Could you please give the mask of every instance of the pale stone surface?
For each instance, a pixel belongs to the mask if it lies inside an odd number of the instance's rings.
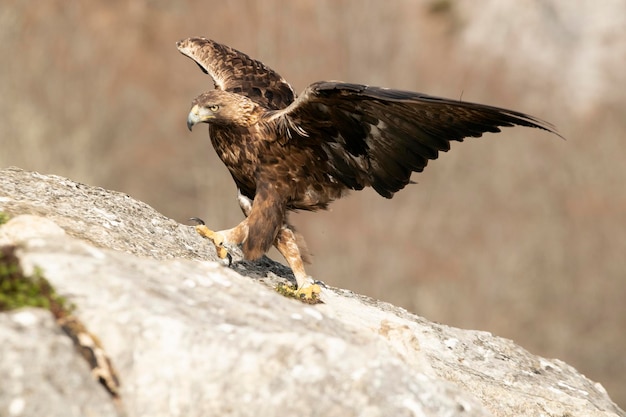
[[[208,259],[215,259],[211,248],[187,226],[180,225],[127,196],[56,177],[10,169],[0,171],[0,210],[17,217],[0,228],[0,242],[20,245],[18,255],[26,272],[38,265],[57,290],[77,305],[76,315],[100,338],[120,376],[122,401],[128,416],[204,416],[208,415],[263,416],[594,416],[625,416],[599,384],[593,383],[562,361],[536,357],[510,341],[484,332],[457,329],[429,322],[402,309],[345,291],[325,287],[321,293],[325,304],[312,306],[282,297],[269,287],[281,278],[273,273],[264,279],[243,276]],[[3,343],[0,369],[10,369],[15,362],[34,367],[29,372],[57,371],[55,378],[68,378],[54,382],[45,377],[31,377],[29,395],[17,395],[0,384],[0,415],[38,416],[23,404],[64,400],[73,407],[85,406],[77,400],[97,383],[75,383],[90,378],[88,366],[68,366],[68,359],[59,360],[53,346],[61,342],[68,353],[73,349],[43,312],[25,310],[37,319],[21,320],[37,331],[31,339],[36,348],[26,351],[17,343]],[[240,265],[235,269],[259,278],[269,268],[283,276],[285,269],[265,261]],[[24,373],[3,371],[2,385],[11,386],[24,385]],[[15,322],[18,312],[0,314],[0,334],[6,335]],[[106,406],[106,392],[101,388],[102,395],[93,397],[93,408]],[[61,391],[52,389],[54,383],[65,387]]]
[[[31,416],[58,416],[77,417],[90,416],[95,417],[116,416],[116,410],[109,396],[92,377],[87,363],[78,355],[71,341],[56,324],[50,312],[40,309],[22,309],[0,314],[0,390],[0,415],[4,417]]]

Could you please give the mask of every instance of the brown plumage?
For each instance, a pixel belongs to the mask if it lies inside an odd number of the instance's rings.
[[[518,125],[537,128],[558,134],[550,124],[520,112],[484,105],[430,96],[420,93],[330,81],[312,83],[297,99],[291,86],[278,74],[263,64],[234,49],[204,38],[190,38],[177,43],[178,49],[197,63],[203,71],[212,77],[216,88],[195,98],[188,119],[188,128],[200,122],[208,122],[211,141],[218,155],[229,170],[240,192],[240,202],[247,218],[238,227],[210,235],[218,247],[224,242],[243,244],[245,258],[255,259],[261,256],[275,243],[294,271],[300,289],[313,281],[305,274],[298,245],[299,238],[287,221],[288,210],[322,210],[350,190],[360,190],[370,185],[381,195],[388,198],[409,184],[412,172],[421,172],[430,160],[437,159],[439,151],[449,151],[451,141],[462,141],[467,137],[478,137],[487,132],[499,132],[500,128]]]

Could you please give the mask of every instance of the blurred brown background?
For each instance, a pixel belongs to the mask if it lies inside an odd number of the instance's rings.
[[[334,79],[412,90],[517,109],[555,123],[567,141],[537,130],[519,128],[458,144],[413,179],[419,181],[388,201],[367,189],[335,204],[330,212],[293,216],[316,257],[309,271],[318,279],[400,305],[429,319],[455,326],[486,330],[512,339],[536,354],[563,359],[605,386],[614,400],[626,408],[626,139],[626,1],[512,0],[407,0],[209,1],[115,0],[89,2],[3,0],[0,15],[0,164],[66,176],[78,181],[125,192],[180,222],[197,215],[214,228],[229,228],[241,220],[233,182],[211,148],[205,128],[187,132],[185,122],[191,99],[212,85],[190,60],[177,53],[174,42],[184,37],[204,35],[240,49],[277,70],[300,92],[312,80]]]

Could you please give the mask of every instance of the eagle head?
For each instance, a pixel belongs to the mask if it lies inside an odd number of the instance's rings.
[[[191,130],[196,123],[206,123],[217,124],[225,126],[232,126],[249,127],[258,121],[262,110],[258,105],[248,98],[241,95],[220,90],[214,90],[204,93],[197,97],[192,102],[192,107],[188,115],[187,122],[187,127]]]

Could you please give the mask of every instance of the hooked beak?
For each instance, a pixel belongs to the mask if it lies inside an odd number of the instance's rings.
[[[192,131],[193,126],[198,123],[205,122],[209,119],[215,117],[205,109],[200,107],[196,103],[192,108],[189,113],[187,119],[187,126],[190,131]]]
[[[187,120],[187,126],[190,131],[192,131],[193,127],[197,122],[197,120],[192,113],[189,113]]]

